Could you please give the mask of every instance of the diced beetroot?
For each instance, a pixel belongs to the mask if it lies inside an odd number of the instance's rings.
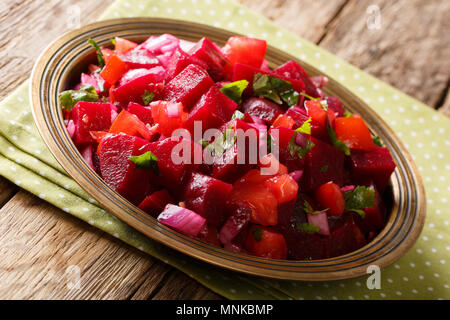
[[[244,148],[237,143],[235,143],[222,154],[216,154],[214,158],[214,163],[212,164],[213,170],[213,177],[231,183],[243,175],[256,164],[249,163],[250,150],[255,153],[256,159],[258,154],[258,146],[251,146],[247,138]],[[244,121],[237,119],[235,119],[222,126],[221,131],[225,132],[226,128],[234,128],[235,130],[240,129],[249,134],[253,131],[259,138],[259,132]],[[243,160],[242,163],[238,163],[239,159]]]
[[[288,80],[292,79],[299,80],[303,82],[305,86],[305,92],[309,95],[315,97],[319,97],[319,94],[317,93],[315,85],[314,85],[304,69],[300,65],[294,61],[291,60],[273,70],[273,74],[285,77]]]
[[[295,122],[293,129],[300,127],[306,121],[310,118],[302,108],[295,106],[288,109],[285,114],[291,117]],[[312,118],[310,123],[311,129],[311,135],[324,141],[328,141],[328,134],[326,128]]]
[[[218,228],[210,224],[206,223],[205,224],[203,228],[199,233],[197,236],[201,241],[218,246],[220,247],[219,234],[217,229]]]
[[[104,138],[99,151],[99,155],[101,174],[106,183],[117,192],[136,205],[142,201],[150,187],[151,170],[141,169],[137,169],[135,164],[128,160],[130,157],[142,154],[145,152],[140,149],[147,144],[147,141],[140,138],[121,134],[116,135],[111,135]]]
[[[344,116],[344,109],[342,104],[339,98],[337,97],[331,96],[327,96],[325,99],[327,103],[328,109],[330,109],[334,111],[336,115],[336,117],[340,117]]]
[[[166,81],[170,81],[172,79],[188,66],[188,65],[193,64],[198,65],[204,69],[207,69],[207,64],[204,62],[189,55],[180,48],[177,48],[169,60],[166,70]]]
[[[336,220],[334,224],[332,219],[330,222],[330,227],[332,231],[329,238],[327,238],[327,257],[334,257],[338,256],[343,255],[356,250],[362,247],[366,244],[366,240],[364,236],[358,226],[356,225],[351,216],[344,216]]]
[[[310,78],[311,81],[317,89],[321,89],[322,87],[326,86],[329,80],[326,76],[321,75],[317,76],[310,77]]]
[[[158,159],[159,176],[152,178],[165,187],[175,195],[178,196],[180,192],[180,187],[183,183],[185,178],[189,177],[190,172],[195,169],[195,165],[191,165],[193,164],[192,158],[185,162],[181,161],[178,164],[175,157],[179,157],[183,159],[183,147],[192,148],[192,142],[181,138],[182,137],[172,137],[159,141],[150,143],[144,146],[140,151],[144,153],[150,150]],[[192,150],[191,151],[191,157],[193,157]],[[173,154],[174,159],[171,158]],[[179,150],[176,146],[180,147]]]
[[[248,225],[252,211],[247,202],[242,201],[238,201],[229,205],[227,211],[229,216],[228,218],[220,230],[219,235],[219,239],[222,244],[227,244],[231,243],[234,238]]]
[[[315,146],[305,155],[305,162],[304,173],[302,177],[300,185],[303,191],[309,191],[314,190],[321,185],[330,181],[331,181],[340,186],[343,186],[344,159],[345,157],[342,151],[326,143],[312,137],[311,140]]]
[[[282,75],[276,74],[269,72],[250,66],[238,63],[236,63],[233,70],[232,81],[243,80],[247,80],[251,84],[253,83],[254,75],[258,73],[265,74],[270,74],[282,79],[289,81],[297,92],[305,92],[305,83],[301,80],[287,78]],[[246,94],[251,95],[253,91],[252,89],[252,85],[249,85],[244,92]]]
[[[142,68],[149,69],[154,67],[160,65],[160,63],[158,59],[146,49],[139,46],[125,53],[120,55],[120,58],[127,64],[130,69]]]
[[[221,181],[199,173],[193,173],[187,181],[183,197],[186,207],[194,211],[207,219],[208,223],[218,227],[224,220],[223,215],[227,198],[232,188],[230,184]]]
[[[193,64],[191,64],[182,71],[164,86],[163,100],[168,100],[174,102],[181,102],[187,110],[190,110],[193,105],[214,83],[207,73],[200,67]]]
[[[352,150],[351,154],[352,172],[353,178],[357,181],[364,179],[373,179],[378,191],[382,194],[388,185],[390,177],[396,166],[388,149],[386,148],[376,146],[372,151]]]
[[[381,197],[375,187],[375,203],[373,207],[364,209],[365,215],[362,217],[356,213],[353,214],[353,218],[355,222],[363,232],[367,235],[371,232],[378,232],[384,225],[386,210]]]
[[[128,71],[124,74],[120,80],[119,85],[120,86],[121,86],[135,79],[150,73],[159,73],[162,77],[164,74],[164,69],[161,67],[157,67],[156,69],[152,68],[153,69],[143,69],[145,68],[132,69]]]
[[[215,86],[211,86],[210,88],[193,107],[188,116],[185,123],[185,126],[193,135],[194,131],[194,121],[202,121],[202,133],[209,128],[218,128],[230,119],[237,107],[237,104],[226,96]]]
[[[145,107],[139,104],[134,102],[130,102],[127,108],[127,111],[135,115],[145,124],[153,124],[153,120],[151,112],[151,110],[149,107]]]
[[[82,101],[77,103],[71,111],[71,118],[75,126],[75,130],[73,138],[74,141],[77,145],[95,142],[91,136],[89,131],[99,131],[108,130],[111,124],[111,111],[113,107],[110,103],[86,102]]]
[[[304,158],[299,158],[297,154],[291,155],[289,148],[289,144],[294,134],[298,134],[291,129],[283,127],[278,127],[276,128],[272,128],[270,131],[272,137],[272,141],[274,148],[278,148],[280,162],[287,167],[289,172],[297,170],[302,170],[304,166]],[[273,134],[274,130],[278,130],[278,138],[277,140]]]
[[[154,217],[157,217],[163,210],[168,203],[175,203],[173,198],[166,189],[163,189],[155,192],[145,198],[138,206],[142,210]]]
[[[266,99],[262,98],[253,97],[248,99],[243,103],[242,108],[242,112],[247,113],[253,116],[255,116],[265,121],[266,124],[270,125],[278,116],[284,112],[278,105]]]
[[[188,53],[194,58],[202,61],[208,65],[207,70],[210,75],[215,81],[218,81],[229,78],[228,77],[225,70],[225,66],[229,64],[229,63],[220,50],[216,45],[207,38],[203,38],[198,42],[190,49]]]
[[[148,73],[142,76],[136,78],[112,90],[112,95],[114,96],[114,100],[117,101],[122,108],[126,108],[130,101],[138,103],[143,103],[143,97],[146,91],[154,93],[157,99],[160,95],[162,87],[160,83],[163,79],[160,72],[160,67],[155,67],[157,68],[150,69]]]

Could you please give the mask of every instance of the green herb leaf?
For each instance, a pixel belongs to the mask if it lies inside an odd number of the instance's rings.
[[[293,156],[297,155],[300,159],[304,157],[315,145],[311,140],[307,139],[307,141],[306,146],[302,147],[297,144],[296,141],[296,134],[298,133],[294,133],[292,136],[290,141],[288,145],[288,149],[291,155],[292,156]]]
[[[308,214],[313,214],[311,215],[317,214],[328,211],[330,209],[328,208],[327,208],[323,210],[314,210],[308,201],[304,200],[304,211]]]
[[[329,166],[327,165],[323,165],[325,166],[321,167],[320,172],[322,172],[322,173],[327,171]]]
[[[374,207],[375,203],[375,191],[372,187],[358,186],[352,191],[344,192],[345,205],[346,211],[352,211],[360,214],[364,219],[365,213],[362,209]]]
[[[344,152],[345,155],[349,156],[350,154],[350,149],[345,143],[338,139],[337,138],[336,132],[334,130],[330,125],[329,121],[328,119],[326,126],[327,131],[331,141],[332,145]]]
[[[259,227],[256,227],[252,228],[252,234],[255,240],[259,242],[260,241],[262,240],[263,230],[263,229]]]
[[[302,224],[297,224],[296,227],[297,230],[305,232],[309,234],[314,234],[320,230],[320,227],[312,224],[306,223],[300,223]]]
[[[105,96],[102,97],[102,102],[107,103],[108,101],[107,97]]]
[[[297,132],[305,134],[311,135],[311,123],[312,119],[311,117],[303,123],[299,128],[295,129],[295,132]]]
[[[278,104],[282,104],[284,100],[284,102],[290,106],[297,105],[299,97],[299,93],[294,90],[291,83],[282,79],[269,75],[258,73],[254,75],[253,86],[254,96],[261,96],[269,99],[273,101]]]
[[[147,152],[141,155],[137,156],[132,156],[128,159],[135,164],[137,169],[150,169],[157,175],[159,175],[158,159],[151,151],[147,151]]]
[[[238,104],[240,104],[242,100],[241,99],[243,91],[246,89],[249,83],[247,80],[240,80],[225,85],[219,90],[229,98]]]
[[[244,119],[244,113],[240,112],[242,111],[236,110],[233,114],[231,119],[233,120],[236,119],[240,119],[240,120]]]
[[[111,43],[114,45],[116,45],[116,41],[115,38],[110,38]]]
[[[349,117],[353,117],[353,114],[347,111],[344,112],[344,117],[349,118]]]
[[[91,38],[89,38],[88,41],[88,43],[92,45],[96,51],[97,52],[97,56],[100,68],[103,68],[105,65],[105,60],[102,52],[100,47],[99,46],[96,41],[95,41]]]
[[[383,142],[382,144],[380,137],[378,136],[376,136],[372,138],[374,143],[377,145],[381,147],[383,147]]]
[[[155,94],[154,93],[147,90],[145,90],[144,95],[142,97],[143,102],[145,106],[149,105],[153,100],[155,96]]]
[[[319,102],[324,110],[327,111],[328,111],[328,104],[326,100],[320,100],[320,102]]]
[[[60,104],[63,109],[70,110],[74,107],[77,102],[81,101],[96,102],[99,100],[99,96],[92,85],[82,85],[79,90],[67,90],[62,92],[58,95]]]
[[[320,97],[316,98],[309,95],[303,92],[302,92],[299,94],[309,99],[310,100],[318,101],[322,99]]]

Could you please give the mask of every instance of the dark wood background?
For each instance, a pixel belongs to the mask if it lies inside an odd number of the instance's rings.
[[[0,177],[0,299],[216,299],[220,297],[192,279],[175,269],[129,246],[48,204]],[[243,4],[296,34],[309,40],[445,114],[450,116],[449,80],[450,76],[450,0],[332,0],[238,0]],[[0,8],[0,99],[4,98],[21,83],[29,77],[34,61],[46,45],[69,28],[68,11],[73,3],[82,9],[81,24],[95,21],[104,9],[113,0],[67,0],[63,1],[33,0],[18,1],[5,0]],[[69,290],[66,285],[66,270],[69,265],[79,265],[81,273],[81,285],[79,290]],[[365,26],[368,17],[367,8],[371,5],[378,5],[381,10],[381,29],[371,31]]]

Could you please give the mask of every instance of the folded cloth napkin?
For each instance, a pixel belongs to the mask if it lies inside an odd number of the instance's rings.
[[[367,277],[331,282],[300,282],[263,279],[226,270],[198,261],[168,248],[146,237],[122,222],[104,210],[69,177],[51,155],[37,132],[30,110],[28,95],[29,83],[25,82],[0,104],[0,174],[17,185],[69,213],[139,249],[179,269],[217,293],[230,299],[450,299],[450,229],[449,225],[450,157],[449,138],[450,120],[428,107],[318,47],[273,24],[268,20],[229,0],[153,0],[130,1],[118,0],[106,10],[100,19],[143,16],[165,17],[195,21],[266,39],[272,45],[297,56],[336,79],[367,102],[372,108],[380,114],[401,138],[413,156],[424,179],[428,200],[426,224],[420,238],[411,250],[393,265],[381,271],[381,289],[367,289]]]

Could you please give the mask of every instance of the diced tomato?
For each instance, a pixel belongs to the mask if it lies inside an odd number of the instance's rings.
[[[232,71],[235,63],[239,63],[249,65],[258,68],[260,68],[264,60],[265,55],[267,47],[266,41],[264,40],[241,36],[234,36],[229,38],[222,50],[225,56],[230,63],[230,71]]]
[[[265,181],[265,186],[274,194],[277,199],[279,204],[285,203],[295,199],[297,195],[299,187],[296,181],[288,174],[283,175],[274,177],[270,179]]]
[[[272,168],[276,171],[275,175],[280,175],[287,174],[288,170],[286,166],[280,163],[278,159],[271,153],[268,154],[260,158],[258,162],[259,167],[264,168]]]
[[[333,182],[329,182],[322,185],[317,189],[315,193],[315,197],[316,201],[320,204],[321,208],[325,209],[328,208],[327,213],[334,216],[339,216],[343,214],[345,209],[345,202],[343,194],[339,186]]]
[[[277,225],[278,219],[277,204],[277,200],[270,190],[265,187],[263,183],[242,183],[238,182],[234,184],[229,196],[229,201],[232,203],[239,201],[246,201],[252,210],[250,221],[262,225]]]
[[[117,37],[115,37],[115,52],[119,54],[122,54],[127,52],[133,49],[138,46],[138,44],[129,40],[123,38]]]
[[[277,231],[269,227],[256,226],[252,226],[250,229],[245,242],[245,247],[250,254],[257,256],[266,258],[279,259],[285,259],[287,255],[287,248],[285,239],[283,235]]]
[[[178,103],[166,101],[154,101],[150,105],[152,112],[152,116],[155,123],[159,124],[159,130],[162,135],[169,137],[174,130],[182,127],[189,113],[183,112],[183,103]]]
[[[305,102],[305,108],[306,106],[308,116],[310,117],[317,122],[324,126],[326,125],[326,122],[328,113],[320,102],[316,100],[308,100],[306,101]]]
[[[275,120],[272,124],[273,127],[283,127],[287,128],[292,129],[295,124],[295,122],[291,117],[284,114],[280,114]]]
[[[335,128],[336,134],[338,139],[344,142],[349,148],[362,150],[369,151],[373,150],[375,146],[373,142],[372,137],[363,119],[354,117],[338,117],[335,121]]]
[[[101,51],[103,55],[105,62],[105,63],[109,63],[108,62],[113,55],[114,55],[114,51],[110,49],[106,48],[101,48]]]
[[[103,69],[100,73],[100,76],[107,82],[111,85],[115,84],[123,75],[128,69],[128,67],[126,63],[116,55],[113,55],[108,61]]]
[[[150,141],[154,134],[149,129],[142,121],[137,118],[137,116],[123,109],[116,118],[109,129],[109,133],[113,133],[117,134],[119,133],[123,133],[127,134],[131,136],[138,136]]]

